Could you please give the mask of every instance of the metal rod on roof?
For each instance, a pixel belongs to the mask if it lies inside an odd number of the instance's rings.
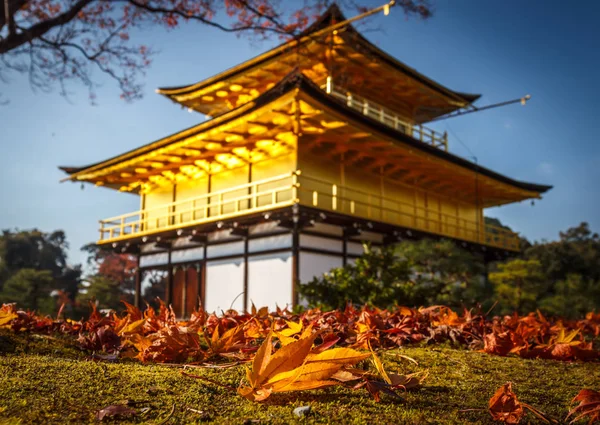
[[[326,27],[318,31],[313,34],[308,35],[302,38],[302,39],[310,37],[318,36],[335,30],[346,26],[351,23],[365,18],[375,14],[381,11],[383,11],[386,16],[390,14],[390,8],[396,4],[396,0],[392,0],[387,3],[383,5],[369,10],[363,13],[353,17],[345,20]]]
[[[480,107],[470,106],[474,109],[465,110],[461,110],[457,112],[435,118],[429,122],[433,122],[443,120],[460,116],[476,112],[480,112],[486,110],[495,108],[505,106],[516,103],[520,103],[524,106],[531,97],[532,96],[528,94],[523,97],[507,101],[497,103]]]

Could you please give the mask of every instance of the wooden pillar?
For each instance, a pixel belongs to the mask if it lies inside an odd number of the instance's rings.
[[[204,307],[204,291],[203,293],[204,285],[203,286],[204,278],[204,274],[205,269],[206,259],[203,259],[200,263],[196,264],[196,294],[198,294],[198,298],[196,301],[196,307]]]
[[[206,297],[207,275],[207,247],[208,243],[205,241],[203,249],[203,261],[201,267],[202,267],[200,281],[201,289],[200,293],[201,295],[201,299],[203,307],[206,305]]]
[[[173,279],[173,269],[171,259],[171,255],[172,251],[170,247],[168,250],[167,273],[167,279],[165,291],[165,302],[168,307],[172,302]]]
[[[299,257],[300,253],[299,240],[299,227],[296,221],[293,226],[292,233],[292,292],[292,296],[293,306],[296,306],[298,303],[298,293],[297,289],[300,282],[300,261]]]
[[[182,266],[183,276],[182,300],[181,305],[182,303],[182,318],[186,318],[188,317],[187,304],[187,297],[188,279],[187,266]]]
[[[206,201],[207,205],[206,210],[206,217],[204,218],[208,218],[211,214],[210,210],[211,198],[210,193],[211,195],[212,185],[212,173],[210,167],[209,170],[207,180],[207,195]]]
[[[247,233],[244,237],[244,252],[243,256],[244,266],[243,289],[244,293],[243,304],[244,313],[248,311],[248,304],[249,274],[249,257],[248,253],[249,247],[249,239]]]
[[[252,197],[253,191],[251,183],[252,183],[252,162],[248,162],[248,182],[249,186],[248,189],[248,193],[249,197],[247,203],[247,208],[250,209],[252,208]]]
[[[342,254],[343,258],[342,259],[343,261],[342,264],[344,268],[347,264],[347,250],[348,236],[344,228],[343,235]]]
[[[170,208],[170,213],[169,224],[171,225],[175,224],[175,218],[176,208],[173,204]],[[172,204],[176,202],[177,195],[177,189],[176,191],[177,185],[173,184],[172,200]]]
[[[141,254],[137,254],[137,264],[135,276],[135,285],[134,304],[136,308],[141,308],[141,289],[142,283],[143,273],[140,267]]]

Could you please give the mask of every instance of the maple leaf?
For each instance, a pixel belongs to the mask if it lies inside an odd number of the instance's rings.
[[[119,336],[107,325],[90,331],[88,335],[80,334],[78,338],[78,341],[82,348],[92,351],[98,351],[113,352],[117,350],[121,344]]]
[[[378,381],[375,377],[368,373],[362,372],[355,369],[347,370],[348,372],[362,375],[363,381],[354,386],[355,389],[364,387],[374,398],[376,402],[380,402],[380,397],[379,393],[383,392],[396,398],[401,398],[396,392],[397,388],[407,390],[418,386],[427,378],[427,373],[415,373],[406,375],[402,375],[393,373],[388,373],[385,369],[380,359],[373,350],[371,346],[369,346],[375,368],[379,376],[384,382]],[[349,380],[349,377],[339,374],[336,378],[344,377],[341,379]]]
[[[96,414],[96,418],[98,421],[102,421],[105,419],[112,419],[118,417],[134,416],[137,415],[137,411],[124,405],[111,405],[97,411]]]
[[[148,361],[165,362],[173,361],[178,362],[186,360],[189,357],[200,359],[204,357],[204,353],[200,347],[198,335],[195,331],[186,327],[172,325],[162,329],[158,332],[147,337],[138,336],[131,342],[140,352],[137,357],[144,362]]]
[[[570,423],[571,424],[587,416],[589,419],[588,425],[596,422],[600,422],[600,392],[589,389],[583,389],[577,394],[571,402],[572,403],[579,401],[579,405],[570,410],[566,418],[567,419],[573,415],[578,414]]]
[[[493,332],[489,334],[484,335],[484,347],[482,351],[487,353],[496,355],[505,356],[510,353],[514,346],[513,341],[511,337],[511,333],[508,331],[500,333]]]
[[[550,420],[543,413],[531,406],[518,400],[515,393],[512,390],[512,383],[508,382],[499,388],[495,393],[490,400],[488,409],[493,419],[508,424],[519,424],[525,413],[525,408],[535,415],[545,423],[550,423]]]
[[[12,305],[7,304],[3,304],[2,308],[0,310],[0,326],[5,326],[10,325],[10,322],[14,319],[18,318],[18,315]]]
[[[493,419],[499,421],[509,424],[518,424],[524,415],[525,412],[521,404],[512,390],[512,384],[509,382],[499,388],[492,397],[489,402],[489,411]]]
[[[220,335],[218,325],[215,329],[210,339],[205,336],[208,345],[210,350],[213,354],[221,354],[236,350],[244,346],[245,346],[245,337],[243,325],[239,325],[228,330],[221,336]]]
[[[339,382],[330,378],[346,365],[351,366],[371,356],[367,353],[362,353],[349,348],[335,348],[316,353],[311,353],[312,345],[321,332],[315,332],[308,335],[304,334],[297,340],[281,347],[277,352],[272,353],[272,342],[273,332],[271,331],[257,352],[252,364],[252,370],[246,369],[249,386],[241,385],[238,389],[239,394],[252,401],[262,401],[269,397],[271,393],[321,388],[338,384]]]

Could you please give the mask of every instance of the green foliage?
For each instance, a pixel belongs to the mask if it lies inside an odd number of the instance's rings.
[[[367,249],[366,253],[353,264],[338,268],[299,287],[300,296],[308,305],[329,308],[343,308],[347,301],[357,304],[370,304],[382,307],[398,304],[410,306],[423,306],[441,304],[456,307],[480,305],[486,310],[495,304],[494,313],[507,314],[517,311],[521,313],[538,309],[549,315],[559,315],[567,318],[580,317],[590,311],[600,311],[600,237],[591,231],[587,223],[582,223],[561,233],[559,241],[531,243],[522,238],[521,244],[523,251],[519,257],[496,263],[490,266],[489,280],[485,279],[486,270],[482,258],[459,248],[451,241],[439,241],[423,240],[416,242],[405,241],[393,248]],[[505,228],[499,220],[486,218],[486,223]]]
[[[102,275],[94,275],[89,277],[82,285],[80,292],[77,297],[78,304],[82,306],[87,306],[90,301],[96,302],[98,309],[108,309],[119,310],[123,307],[122,300],[133,304],[133,296],[130,292],[125,291],[120,282],[114,280]]]
[[[365,254],[356,260],[355,264],[349,264],[345,267],[334,269],[321,277],[314,278],[311,282],[299,286],[299,294],[310,305],[318,305],[326,309],[343,308],[348,301],[359,304],[370,304],[379,306],[392,304],[397,300],[404,299],[409,289],[407,283],[409,279],[410,270],[406,261],[397,260],[394,250],[389,248],[375,249],[365,246]]]
[[[4,230],[0,236],[0,299],[4,302],[18,302],[19,306],[24,308],[37,309],[46,313],[55,312],[57,303],[53,296],[59,297],[64,301],[71,301],[75,298],[80,280],[81,272],[80,266],[70,267],[67,262],[67,253],[68,245],[64,232],[60,231],[45,233],[35,229],[27,231],[14,231]]]
[[[17,303],[18,307],[23,309],[36,310],[44,314],[49,314],[54,311],[55,303],[50,296],[50,292],[53,287],[55,282],[50,271],[46,270],[37,270],[28,268],[24,268],[17,271],[6,281],[0,294],[0,303],[8,303],[13,302]]]
[[[553,293],[542,298],[539,303],[539,309],[549,314],[571,318],[582,317],[588,312],[598,310],[600,306],[600,285],[592,280],[583,278],[580,274],[571,274],[564,279],[556,282],[553,287]]]
[[[450,240],[435,241],[427,239],[414,242],[410,241],[402,242],[396,246],[396,251],[399,257],[407,261],[409,269],[412,273],[411,291],[405,299],[409,301],[409,305],[418,306],[424,306],[442,304],[454,307],[459,307],[464,304],[472,304],[481,300],[481,296],[486,290],[484,278],[485,269],[482,259],[468,251],[460,248]]]
[[[304,301],[311,306],[319,306],[325,308],[343,308],[347,302],[385,307],[397,304],[411,306],[442,304],[459,307],[464,302],[476,300],[479,294],[485,290],[483,279],[480,278],[483,268],[475,256],[459,248],[450,241],[439,241],[423,240],[418,242],[402,242],[398,246],[375,249],[366,246],[364,255],[351,264],[336,269],[305,284],[299,285],[299,292]]]
[[[504,263],[498,264],[498,271],[490,273],[489,278],[494,285],[494,289],[504,313],[510,313],[514,311],[521,313],[532,311],[537,307],[536,300],[543,291],[546,281],[541,269],[540,261],[534,260],[515,259]]]
[[[134,257],[129,254],[120,254],[113,251],[101,248],[94,244],[88,244],[81,249],[88,254],[87,264],[91,271],[80,288],[76,303],[84,308],[91,300],[97,303],[98,308],[118,310],[123,307],[122,300],[133,304],[134,298],[135,278],[137,263]],[[164,292],[160,295],[165,297]]]

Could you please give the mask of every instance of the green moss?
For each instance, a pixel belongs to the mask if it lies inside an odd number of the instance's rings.
[[[181,369],[158,365],[143,365],[133,361],[120,361],[116,363],[100,363],[89,360],[67,340],[42,338],[29,335],[1,332],[0,337],[0,423],[94,423],[95,411],[112,404],[130,400],[145,402],[133,406],[140,412],[145,407],[151,408],[137,417],[122,420],[118,423],[159,423],[165,419],[175,403],[175,411],[167,423],[247,423],[276,424],[299,423],[333,423],[356,424],[368,423],[445,424],[483,424],[492,422],[486,410],[487,402],[496,389],[510,380],[519,398],[553,417],[564,419],[571,399],[581,388],[597,386],[600,381],[600,364],[568,363],[496,357],[477,352],[441,347],[406,348],[388,351],[382,354],[387,369],[404,373],[428,369],[429,377],[421,388],[404,394],[401,402],[385,396],[378,404],[363,390],[352,390],[343,388],[276,394],[264,403],[252,403],[225,388],[181,375]],[[189,372],[235,387],[243,376],[243,366],[223,370],[195,369]],[[296,419],[292,412],[295,407],[311,405],[314,413],[306,419]],[[420,363],[416,366],[397,355],[410,356]],[[481,411],[460,412],[464,409],[485,409]],[[188,408],[206,412],[200,415]]]

